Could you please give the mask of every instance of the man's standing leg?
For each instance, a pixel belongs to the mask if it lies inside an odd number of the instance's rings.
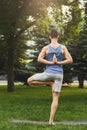
[[[54,124],[53,121],[58,105],[58,102],[60,93],[58,92],[54,92],[53,87],[54,87],[54,83],[52,86],[52,92],[53,100],[51,106],[50,116],[49,120],[49,124],[52,125]]]

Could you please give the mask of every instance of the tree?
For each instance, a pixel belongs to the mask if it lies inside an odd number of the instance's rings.
[[[35,25],[35,23],[36,19],[40,17],[43,13],[43,7],[45,7],[47,3],[48,5],[49,0],[47,1],[38,0],[36,3],[34,0],[30,1],[30,0],[19,0],[12,1],[8,0],[2,0],[4,1],[0,1],[0,36],[4,37],[1,40],[6,44],[7,50],[7,56],[8,62],[7,66],[8,80],[8,86],[7,90],[10,91],[14,91],[14,62],[15,56],[14,54],[19,41],[21,39],[28,34],[26,30],[34,25]]]
[[[72,0],[74,1],[70,2],[68,6],[69,6],[68,11],[69,11],[68,15],[66,11],[66,14],[68,18],[68,22],[66,19],[66,22],[64,30],[64,35],[63,40],[64,40],[66,44],[72,43],[72,40],[74,44],[74,41],[78,41],[80,35],[81,25],[83,20],[82,17],[82,10],[80,6],[81,2],[80,4],[79,0]]]
[[[87,79],[87,66],[86,68],[87,64],[87,3],[85,3],[85,9],[84,18],[84,22],[83,22],[81,27],[80,36],[78,40],[74,45],[74,43],[70,45],[71,47],[71,51],[73,56],[74,62],[73,66],[74,70],[74,75],[78,77],[79,84],[79,88],[83,88],[84,86],[84,80]]]

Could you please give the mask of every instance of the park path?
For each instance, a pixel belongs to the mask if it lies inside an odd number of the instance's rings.
[[[0,85],[7,85],[7,80],[0,80]],[[18,82],[13,82],[16,84],[22,84],[24,83]]]
[[[21,120],[13,119],[9,122],[16,123],[23,123],[34,124],[45,125],[46,124],[47,126],[48,122],[43,121],[39,121],[25,120]],[[55,124],[66,125],[83,125],[87,124],[87,120],[82,120],[84,121],[61,121],[55,122]]]

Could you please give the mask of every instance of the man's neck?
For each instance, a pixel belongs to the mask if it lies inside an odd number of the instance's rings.
[[[58,47],[58,39],[57,38],[53,38],[52,40],[51,38],[51,43],[54,47],[55,46],[57,45]]]

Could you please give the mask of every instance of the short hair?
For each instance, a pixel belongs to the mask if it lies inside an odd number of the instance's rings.
[[[58,34],[57,30],[53,29],[51,29],[50,33],[50,37],[53,38],[57,38],[59,34]]]

